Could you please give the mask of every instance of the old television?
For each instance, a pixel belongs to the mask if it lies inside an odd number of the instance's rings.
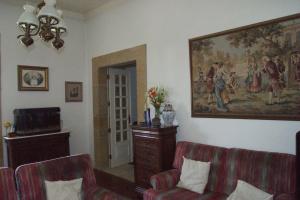
[[[61,131],[60,111],[60,107],[49,107],[45,108],[34,108],[16,109],[13,111],[14,115],[15,131],[16,135],[21,136],[32,135],[50,133],[57,132]]]

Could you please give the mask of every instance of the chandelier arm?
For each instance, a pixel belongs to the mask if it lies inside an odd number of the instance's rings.
[[[39,31],[40,33],[41,28],[41,24],[40,22],[38,28],[35,33],[29,35],[34,36],[38,35]]]
[[[18,35],[17,38],[18,39],[26,35],[24,34],[20,34],[22,35]]]
[[[29,38],[30,36],[31,38],[30,30],[30,26],[27,26],[26,28],[25,35],[24,36]]]

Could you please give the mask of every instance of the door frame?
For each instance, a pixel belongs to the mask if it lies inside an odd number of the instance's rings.
[[[134,63],[136,67],[136,71],[137,85],[140,87],[137,87],[137,121],[142,123],[144,116],[143,117],[144,105],[144,95],[147,89],[147,74],[146,51],[146,44],[127,49],[96,57],[92,58],[92,78],[93,100],[93,134],[92,138],[94,141],[93,145],[95,166],[96,168],[100,168],[107,167],[109,162],[109,155],[107,155],[108,149],[108,142],[107,138],[109,133],[105,129],[107,126],[100,123],[99,118],[100,118],[99,113],[99,105],[105,103],[107,102],[101,102],[98,94],[100,89],[99,78],[98,73],[100,69],[113,66],[118,66],[123,67],[128,65]],[[101,151],[97,145],[103,145],[107,151]],[[101,141],[97,141],[93,138],[102,138]]]
[[[1,45],[1,32],[0,35],[0,124],[2,124],[2,109],[1,107],[2,103],[1,101],[2,97],[1,99],[2,94],[1,79],[1,75],[2,67],[1,62],[2,64],[1,56],[2,52]],[[0,137],[1,135],[0,140],[0,167],[3,166],[4,160],[3,161],[4,156],[3,147],[4,147],[2,138],[3,138],[2,132],[2,128],[0,128]]]
[[[0,124],[2,124],[2,109],[1,104],[2,106],[2,89],[1,85],[2,65],[1,66],[2,61],[1,56],[2,52],[1,43],[1,32],[0,35]],[[0,137],[1,135],[0,140],[0,167],[3,166],[4,162],[4,155],[3,146],[4,148],[3,141],[2,128],[0,128]]]

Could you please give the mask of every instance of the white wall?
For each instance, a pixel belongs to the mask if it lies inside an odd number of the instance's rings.
[[[169,90],[170,98],[177,112],[177,119],[180,125],[178,139],[230,147],[238,147],[291,153],[295,154],[295,134],[300,128],[300,122],[282,121],[252,120],[217,119],[191,118],[191,105],[188,39],[195,37],[255,23],[292,14],[299,12],[300,6],[300,0],[191,0],[187,1],[181,0],[115,0],[96,10],[89,13],[89,18],[86,22],[86,60],[89,76],[89,127],[92,127],[91,58],[97,56],[147,43],[147,50],[148,86],[159,84],[163,85]],[[90,129],[91,139],[94,137]]]
[[[71,130],[71,136],[70,141],[71,153],[89,152],[89,139],[87,131],[87,118],[86,105],[88,101],[86,97],[87,91],[85,63],[84,60],[84,38],[83,21],[79,19],[65,17],[69,30],[69,34],[64,37],[65,41],[65,47],[60,53],[49,45],[46,45],[37,39],[32,47],[27,48],[20,44],[17,39],[17,33],[16,22],[19,16],[22,12],[22,6],[18,7],[0,3],[0,23],[2,63],[1,74],[1,83],[2,89],[1,93],[2,101],[2,120],[13,120],[13,109],[18,108],[43,107],[57,106],[61,108],[61,117],[63,121],[64,128]],[[17,86],[17,64],[49,67],[49,92],[19,92]],[[65,91],[64,87],[65,81],[82,81],[84,86],[84,103],[65,103]]]

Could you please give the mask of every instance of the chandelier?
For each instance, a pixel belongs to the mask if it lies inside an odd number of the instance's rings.
[[[64,42],[61,38],[61,35],[66,32],[67,32],[67,28],[62,17],[62,11],[56,9],[56,0],[45,0],[39,4],[37,9],[30,5],[24,5],[24,11],[19,18],[17,22],[18,28],[24,33],[16,37],[27,47],[31,45],[35,42],[31,37],[38,35],[43,41],[48,42],[52,40],[52,44],[57,50],[64,46]]]

